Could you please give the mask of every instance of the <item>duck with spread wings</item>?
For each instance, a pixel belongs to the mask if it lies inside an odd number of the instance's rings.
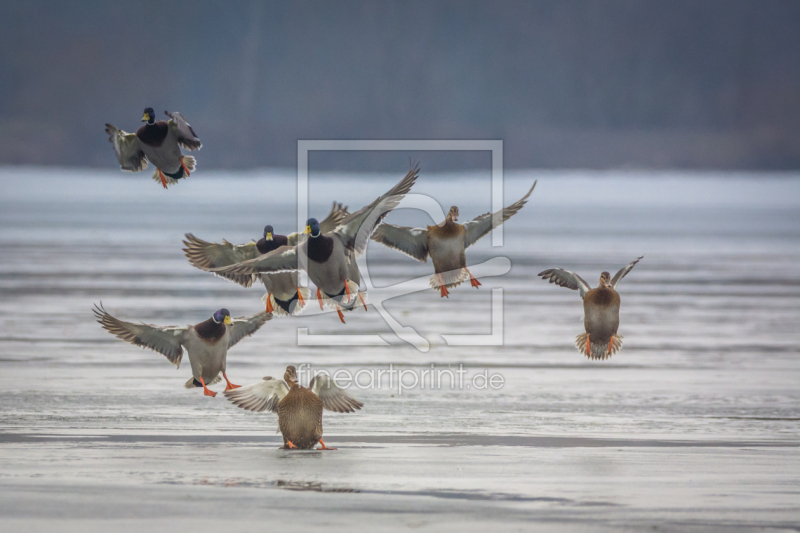
[[[113,144],[115,153],[122,169],[137,172],[147,168],[148,161],[156,167],[153,178],[156,182],[160,182],[165,189],[170,184],[175,184],[179,179],[188,177],[195,170],[196,161],[193,156],[181,154],[181,147],[190,150],[199,150],[202,144],[190,125],[179,112],[165,113],[170,119],[166,121],[156,121],[154,109],[149,107],[144,110],[142,121],[147,123],[134,133],[128,133],[110,124],[106,124],[106,131],[109,135],[109,141]]]
[[[576,339],[576,345],[579,351],[591,359],[606,359],[621,349],[623,336],[617,333],[619,325],[619,314],[621,299],[616,289],[616,285],[644,257],[641,256],[618,271],[612,279],[608,271],[601,273],[598,287],[593,288],[576,273],[559,268],[549,269],[537,274],[544,279],[559,286],[578,291],[583,300],[585,333],[580,334]]]

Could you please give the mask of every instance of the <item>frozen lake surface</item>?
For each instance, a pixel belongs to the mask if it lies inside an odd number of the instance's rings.
[[[386,311],[427,340],[431,349],[422,351],[397,338],[373,306],[346,314],[346,326],[331,314],[272,320],[229,352],[228,373],[233,382],[244,385],[302,363],[331,371],[456,369],[461,363],[470,379],[483,372],[505,379],[500,389],[393,387],[352,388],[350,393],[366,404],[357,414],[324,414],[325,442],[338,452],[281,452],[275,415],[242,412],[224,400],[182,388],[190,373],[187,359],[177,372],[161,355],[117,341],[92,320],[91,305],[102,300],[109,312],[123,319],[163,325],[197,323],[224,306],[236,317],[261,311],[262,287],[246,289],[192,268],[180,251],[184,232],[212,241],[248,242],[268,223],[284,234],[296,227],[294,175],[284,172],[200,173],[166,192],[146,177],[110,172],[0,168],[0,525],[4,531],[138,531],[150,527],[180,531],[299,527],[354,531],[453,531],[545,530],[799,530],[800,519],[800,177],[727,174],[538,172],[512,174],[505,182],[505,205],[517,200],[538,179],[530,204],[504,226],[504,247],[492,247],[488,237],[466,253],[471,266],[499,256],[511,259],[509,274],[484,278],[480,291],[461,285],[444,301],[431,289],[385,301]],[[575,350],[574,337],[583,330],[578,293],[541,282],[534,274],[556,265],[576,271],[593,285],[603,270],[615,271],[641,254],[646,256],[621,283],[623,350],[606,361],[588,361]],[[403,174],[355,178],[311,173],[311,213],[323,215],[333,198],[358,209],[391,187]],[[489,173],[463,177],[426,175],[424,165],[415,191],[460,208],[462,222],[490,209]],[[432,274],[432,268],[372,243],[366,255],[373,286],[383,287]],[[441,335],[492,334],[492,290],[502,288],[502,346],[448,346]],[[306,328],[309,340],[321,334],[380,335],[385,346],[298,346],[298,328]],[[415,226],[431,222],[420,213],[401,209],[387,221]]]

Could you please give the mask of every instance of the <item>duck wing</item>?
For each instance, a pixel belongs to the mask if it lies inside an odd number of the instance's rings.
[[[537,182],[535,181],[529,192],[518,201],[511,205],[502,209],[495,213],[487,213],[479,216],[472,220],[462,224],[465,229],[464,245],[466,249],[481,238],[516,214],[524,206],[535,187]]]
[[[325,234],[335,230],[348,214],[347,207],[345,207],[340,203],[334,201],[330,212],[326,218],[319,223],[321,233]],[[288,245],[293,246],[307,239],[308,235],[300,233],[293,233],[287,236],[288,240]]]
[[[169,133],[175,137],[179,145],[190,151],[199,149],[203,146],[201,142],[190,125],[182,115],[178,112],[169,113],[166,110],[164,114],[171,118],[167,123],[169,128]]]
[[[109,141],[113,144],[115,153],[122,170],[137,172],[147,168],[148,164],[135,133],[128,133],[110,124],[105,124],[107,133],[109,134]]]
[[[241,317],[232,319],[232,323],[229,327],[230,338],[228,348],[233,346],[246,336],[249,336],[256,332],[265,322],[272,319],[272,313],[267,313],[264,311],[250,317]]]
[[[221,243],[213,243],[202,240],[190,233],[185,235],[183,251],[191,264],[199,269],[207,271],[211,269],[235,264],[258,257],[260,253],[255,242],[241,245],[232,244],[225,240]],[[214,274],[230,280],[244,287],[250,287],[257,278],[255,274],[238,274],[222,272],[214,272]]]
[[[415,259],[422,262],[427,262],[428,253],[427,230],[422,228],[413,228],[387,224],[383,223],[377,227],[371,238],[375,241],[406,254]]]
[[[346,246],[346,248],[353,249],[358,256],[363,252],[375,228],[391,210],[395,208],[402,199],[404,195],[408,193],[418,177],[419,171],[419,164],[413,166],[402,180],[386,193],[375,200],[367,206],[347,216],[334,231]]]
[[[611,281],[611,285],[615,288],[617,283],[629,273],[632,269],[644,256],[640,256],[640,257],[630,263],[618,271],[615,275]]]
[[[326,374],[317,374],[312,379],[309,388],[322,400],[323,408],[332,411],[342,413],[353,412],[361,409],[363,403],[358,401],[351,397],[344,391],[335,385],[333,378]]]
[[[283,246],[265,254],[263,254],[255,258],[231,265],[222,267],[210,268],[206,270],[222,275],[228,274],[247,275],[265,273],[285,272],[298,270],[297,246]]]
[[[99,323],[110,333],[125,341],[138,346],[148,348],[160,353],[179,368],[182,358],[183,350],[181,345],[188,327],[178,327],[172,326],[160,328],[152,325],[131,323],[120,320],[109,314],[101,305],[95,304],[93,311]]]
[[[283,398],[288,394],[289,389],[285,381],[273,379],[272,377],[264,377],[262,381],[235,389],[226,390],[223,394],[226,398],[237,406],[250,411],[259,412],[267,410],[277,413],[278,405]]]
[[[540,276],[544,279],[549,279],[549,283],[554,283],[559,286],[574,290],[579,290],[581,298],[591,289],[588,283],[575,273],[570,271],[559,268],[549,269],[539,273],[538,276]]]

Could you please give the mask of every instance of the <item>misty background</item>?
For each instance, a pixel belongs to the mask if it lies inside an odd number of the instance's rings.
[[[505,168],[656,168],[794,170],[800,166],[800,1],[652,1],[624,0],[536,2],[495,1],[375,2],[218,2],[193,0],[126,2],[3,2],[0,20],[0,164],[118,168],[102,125],[107,121],[127,131],[136,131],[144,107],[183,112],[205,144],[197,155],[200,169],[275,167],[295,167],[298,139],[503,139]],[[459,153],[426,158],[428,171],[488,164],[488,155]],[[387,158],[317,153],[314,162],[344,169]],[[404,166],[409,154],[396,154]]]

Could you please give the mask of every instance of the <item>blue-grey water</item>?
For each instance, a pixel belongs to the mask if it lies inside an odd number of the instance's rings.
[[[146,177],[94,171],[4,168],[0,172],[0,523],[5,531],[103,531],[169,527],[175,531],[289,526],[353,531],[409,529],[481,531],[538,529],[549,530],[729,530],[800,529],[800,176],[714,173],[580,172],[517,172],[505,178],[505,204],[516,201],[536,178],[540,181],[527,206],[504,226],[504,247],[493,247],[489,236],[466,253],[471,266],[501,256],[512,262],[508,275],[483,278],[479,291],[462,284],[446,300],[430,289],[385,301],[385,309],[403,326],[413,328],[430,346],[424,352],[399,339],[373,306],[346,314],[345,326],[332,313],[273,320],[229,351],[228,375],[238,385],[281,374],[287,363],[368,375],[392,367],[410,372],[463,367],[470,379],[481,373],[502,376],[502,388],[438,388],[357,387],[350,392],[366,405],[357,414],[325,414],[325,441],[338,452],[280,452],[275,415],[250,413],[182,386],[191,374],[186,359],[178,371],[161,355],[119,342],[92,320],[91,305],[98,301],[119,318],[163,325],[197,323],[222,306],[237,316],[260,312],[262,287],[246,289],[193,268],[182,255],[181,239],[188,231],[205,240],[243,242],[259,237],[265,223],[284,233],[297,228],[295,176],[290,172],[202,173],[166,191]],[[620,284],[622,350],[607,361],[588,361],[575,350],[574,337],[583,330],[578,293],[541,282],[534,274],[556,265],[575,271],[594,285],[603,269],[613,272],[639,255],[646,256]],[[334,198],[357,210],[402,178],[402,173],[359,177],[311,173],[310,214],[322,216]],[[458,204],[462,221],[491,210],[489,175],[426,175],[424,164],[415,192],[432,196],[445,209]],[[384,287],[430,275],[433,268],[372,243],[366,257],[373,286]],[[502,288],[502,326],[493,346],[448,346],[443,336],[493,334],[492,290]],[[313,346],[307,344],[328,335],[380,335],[385,345]],[[432,222],[419,211],[397,210],[387,220],[410,226]]]

